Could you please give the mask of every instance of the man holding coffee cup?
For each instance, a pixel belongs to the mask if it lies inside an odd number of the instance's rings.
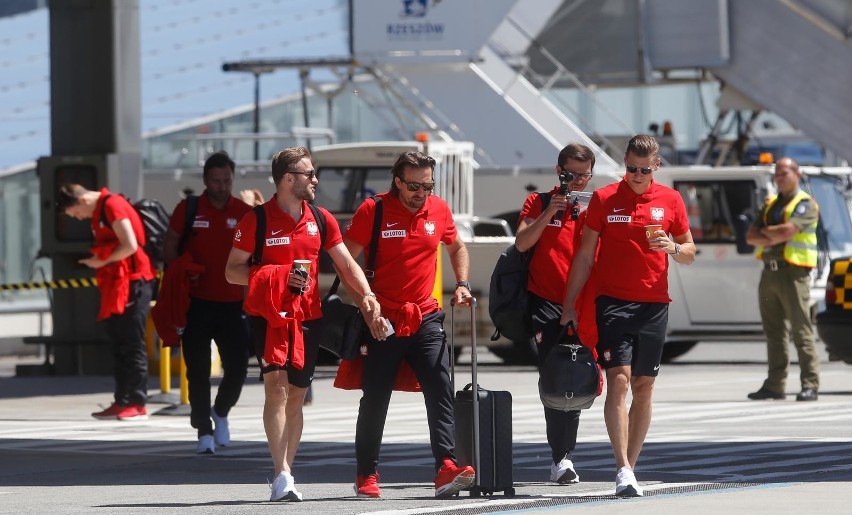
[[[616,496],[641,496],[643,492],[633,474],[650,424],[653,386],[660,366],[666,334],[669,298],[667,277],[670,258],[678,263],[686,265],[694,262],[696,249],[691,234],[685,205],[679,193],[654,181],[654,174],[660,166],[659,144],[652,136],[638,135],[630,139],[624,158],[626,173],[622,181],[597,190],[590,201],[581,245],[570,270],[561,323],[578,322],[575,302],[594,265],[599,284],[597,300],[598,360],[606,372],[607,388],[604,415],[616,463]],[[632,403],[628,412],[626,402],[628,390],[632,391]]]
[[[386,339],[387,330],[379,305],[362,271],[345,246],[336,219],[326,210],[318,207],[316,213],[324,218],[325,234],[323,238],[314,210],[308,203],[314,200],[318,179],[308,150],[303,147],[282,149],[272,160],[272,176],[277,192],[270,200],[244,216],[237,226],[225,272],[229,283],[249,286],[244,307],[250,318],[255,349],[263,380],[265,397],[263,415],[264,426],[274,466],[275,478],[271,485],[271,501],[301,501],[291,471],[302,433],[304,399],[313,377],[321,332],[321,302],[317,283],[319,253],[322,247],[327,251],[340,275],[356,298],[372,336],[378,340]]]

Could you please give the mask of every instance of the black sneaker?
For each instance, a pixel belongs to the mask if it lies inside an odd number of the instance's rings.
[[[818,400],[818,393],[816,389],[808,388],[803,388],[801,392],[797,395],[796,400],[799,401],[814,401]]]
[[[776,400],[782,400],[785,398],[785,394],[771,391],[763,387],[761,387],[758,391],[748,394],[748,398],[752,400],[765,400],[769,399]]]

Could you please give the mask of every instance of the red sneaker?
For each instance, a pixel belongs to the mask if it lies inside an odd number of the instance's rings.
[[[146,407],[141,405],[130,404],[122,407],[116,417],[120,421],[147,420],[148,417]]]
[[[109,407],[101,411],[90,413],[95,418],[101,420],[112,420],[116,419],[119,412],[125,408],[116,403],[112,403]]]
[[[470,466],[459,467],[451,459],[445,459],[443,465],[439,470],[437,475],[434,481],[435,485],[435,498],[449,497],[457,494],[461,491],[472,486],[476,478],[475,470]]]
[[[365,476],[357,475],[354,487],[357,497],[366,498],[381,498],[381,491],[378,484],[379,476],[378,472]]]

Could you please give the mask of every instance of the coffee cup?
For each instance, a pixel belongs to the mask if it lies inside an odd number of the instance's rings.
[[[297,260],[299,259],[293,261],[293,268],[295,269],[299,269],[303,270],[308,273],[310,272],[311,261],[309,260]]]
[[[651,239],[657,238],[656,232],[663,229],[661,224],[648,224],[650,225],[645,225],[645,229],[646,239],[650,242]]]

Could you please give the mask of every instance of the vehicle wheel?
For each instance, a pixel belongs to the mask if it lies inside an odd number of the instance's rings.
[[[662,358],[662,363],[669,363],[674,359],[681,356],[691,350],[699,342],[691,341],[680,341],[678,342],[666,342],[663,349]]]

